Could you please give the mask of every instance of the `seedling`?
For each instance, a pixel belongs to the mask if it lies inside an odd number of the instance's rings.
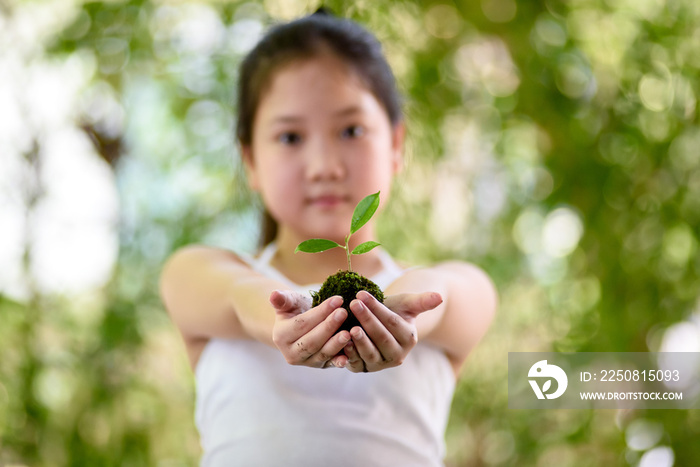
[[[366,197],[357,204],[353,213],[349,234],[345,238],[345,246],[334,241],[326,239],[312,239],[304,241],[296,247],[295,252],[317,253],[340,247],[346,251],[348,267],[348,271],[340,271],[326,279],[318,293],[312,292],[312,306],[316,306],[331,296],[340,295],[344,298],[343,307],[349,312],[348,317],[340,329],[350,330],[354,326],[360,326],[359,322],[350,311],[349,304],[360,290],[365,290],[383,303],[384,295],[380,288],[372,281],[352,271],[351,256],[367,253],[381,244],[373,241],[369,241],[359,244],[351,251],[349,245],[350,238],[355,233],[371,219],[379,205],[379,192]]]
[[[332,240],[324,239],[313,239],[307,240],[299,244],[295,249],[295,253],[300,251],[308,253],[316,253],[326,251],[336,247],[344,249],[347,255],[348,271],[352,273],[351,260],[351,255],[363,254],[368,252],[381,244],[373,241],[364,242],[350,251],[349,246],[349,241],[353,233],[355,233],[369,221],[376,211],[379,205],[379,192],[376,193],[368,196],[359,202],[354,211],[351,224],[350,232],[345,238],[345,245],[341,245]]]

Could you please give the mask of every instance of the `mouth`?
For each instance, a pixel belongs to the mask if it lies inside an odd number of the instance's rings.
[[[338,206],[349,201],[349,198],[345,196],[333,195],[321,195],[308,198],[308,204],[312,206],[318,207],[324,209],[333,208]]]

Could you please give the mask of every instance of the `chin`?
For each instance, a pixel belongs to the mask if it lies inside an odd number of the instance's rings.
[[[310,234],[309,238],[323,238],[334,241],[339,244],[343,245],[345,241],[345,235],[347,235],[348,229],[346,228],[317,228],[307,230]]]

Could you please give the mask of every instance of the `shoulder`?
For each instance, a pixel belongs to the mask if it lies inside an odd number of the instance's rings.
[[[228,250],[201,245],[189,245],[175,251],[167,260],[162,269],[159,280],[159,286],[161,297],[168,311],[177,316],[185,309],[189,315],[203,304],[210,304],[214,300],[223,298],[232,280],[249,275],[251,271],[250,266],[238,255]]]
[[[467,295],[473,299],[480,298],[492,305],[483,310],[494,312],[497,300],[497,293],[494,283],[485,271],[472,263],[452,260],[429,266],[415,268],[406,270],[404,274],[414,275],[432,283],[436,282],[447,288],[448,296],[442,298],[448,300]]]
[[[229,250],[202,245],[193,244],[185,246],[173,252],[163,265],[160,276],[160,282],[161,290],[170,283],[178,283],[184,279],[196,274],[204,274],[216,271],[221,271],[229,269],[250,269],[249,264],[239,255]]]
[[[493,303],[492,310],[494,312],[497,298],[497,294],[495,286],[491,279],[485,271],[479,267],[471,263],[459,261],[448,261],[433,266],[433,269],[444,277],[450,285],[455,287],[450,291],[459,294],[468,293],[473,296],[476,295]]]
[[[174,252],[163,265],[159,280],[159,292],[166,309],[186,339],[201,337],[201,314],[208,310],[213,314],[223,313],[228,307],[228,294],[233,281],[251,274],[251,268],[236,254],[227,250],[200,245],[189,245]]]
[[[172,253],[165,263],[163,270],[175,267],[179,267],[195,263],[226,262],[230,262],[238,264],[246,264],[240,256],[233,252],[228,250],[202,245],[194,244],[185,246]]]

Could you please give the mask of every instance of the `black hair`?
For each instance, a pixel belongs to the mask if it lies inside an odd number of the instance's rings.
[[[308,59],[329,52],[340,59],[355,72],[386,111],[392,126],[402,121],[401,100],[392,71],[383,54],[381,45],[374,35],[354,21],[337,17],[322,7],[313,14],[287,23],[274,26],[243,60],[239,72],[236,137],[241,145],[248,146],[252,143],[253,124],[262,94],[277,70],[295,60]],[[261,242],[263,246],[275,239],[278,225],[265,209]]]

